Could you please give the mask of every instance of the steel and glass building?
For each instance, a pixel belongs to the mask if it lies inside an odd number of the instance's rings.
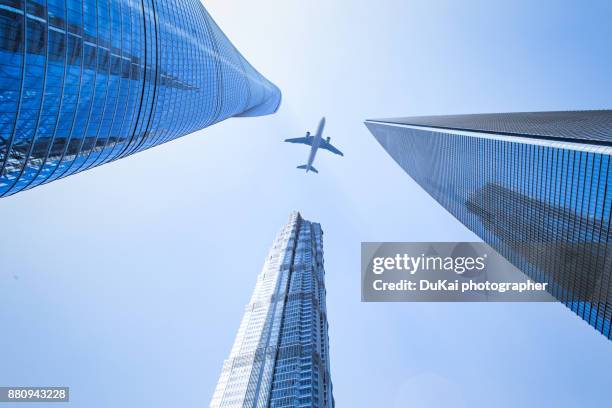
[[[612,252],[609,248],[611,238],[612,176],[610,165],[612,150],[612,111],[576,111],[435,116],[373,120],[366,120],[366,125],[378,141],[401,167],[444,208],[533,280],[549,283],[550,293],[608,338],[612,338]]]
[[[330,373],[329,350],[322,240],[323,233],[320,225],[303,219],[298,212],[294,212],[278,234],[266,259],[262,270],[257,279],[254,292],[246,307],[229,357],[225,360],[210,406],[212,408],[243,408],[314,407],[329,408],[334,406]]]
[[[198,0],[0,0],[0,196],[7,196],[112,161],[177,138],[233,116],[257,116],[275,112],[280,104],[280,91],[252,67],[225,36]]]

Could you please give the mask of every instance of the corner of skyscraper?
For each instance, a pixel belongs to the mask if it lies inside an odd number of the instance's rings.
[[[304,220],[299,212],[292,212],[287,223],[279,232],[265,260],[262,271],[257,278],[255,288],[250,301],[246,306],[230,355],[225,361],[210,404],[211,408],[269,408],[290,407],[331,408],[335,405],[330,374],[328,327],[326,306],[325,272],[323,262],[323,233],[320,224]]]
[[[127,0],[0,0],[0,198],[77,173],[175,139],[234,116],[255,116],[271,114],[278,110],[281,100],[281,91],[250,65],[223,33],[199,1]]]
[[[463,224],[533,280],[548,283],[549,292],[606,337],[612,339],[612,252],[610,248],[611,235],[612,181],[610,166],[612,151],[612,110],[592,111],[538,112],[438,116],[367,120],[365,124],[381,145],[412,179]]]

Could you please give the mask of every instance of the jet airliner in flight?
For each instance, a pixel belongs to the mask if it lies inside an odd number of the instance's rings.
[[[310,152],[308,158],[307,164],[296,167],[299,169],[305,169],[307,174],[308,171],[318,172],[312,165],[314,161],[317,150],[320,148],[327,150],[337,155],[343,156],[342,152],[330,144],[330,136],[323,140],[322,136],[325,123],[325,118],[323,117],[320,121],[315,135],[313,137],[308,131],[304,137],[298,138],[286,139],[285,142],[306,144],[311,146]]]

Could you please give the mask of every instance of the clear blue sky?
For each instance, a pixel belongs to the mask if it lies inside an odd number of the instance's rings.
[[[453,113],[612,108],[611,2],[562,1],[407,1],[335,0],[287,1],[211,0],[204,3],[227,35],[252,63],[283,90],[283,104],[277,115],[263,118],[233,119],[176,141],[99,168],[0,201],[3,224],[0,251],[0,385],[70,385],[72,407],[206,407],[264,258],[275,235],[293,208],[324,227],[333,383],[338,407],[588,407],[609,405],[612,344],[560,304],[360,304],[359,253],[360,241],[469,241],[477,238],[429,198],[385,153],[362,124],[364,118]],[[328,117],[326,132],[347,157],[341,158],[321,152],[315,163],[319,176],[294,170],[307,159],[306,148],[279,142],[313,129],[322,115]]]

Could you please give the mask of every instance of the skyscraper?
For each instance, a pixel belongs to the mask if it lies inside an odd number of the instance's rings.
[[[428,193],[461,222],[531,278],[541,282],[549,282],[550,293],[608,338],[612,338],[612,252],[609,248],[611,238],[612,180],[610,165],[612,150],[612,111],[580,111],[576,112],[552,112],[435,116],[374,120],[366,120],[366,126],[397,163]]]
[[[275,112],[280,104],[280,91],[249,64],[225,36],[198,0],[0,0],[0,198],[115,160],[188,134],[233,116],[256,116]]]
[[[247,305],[228,359],[224,363],[210,406],[214,408],[316,407],[327,408],[334,406],[330,373],[328,331],[324,277],[322,238],[323,233],[319,224],[305,220],[295,211],[285,226],[278,234],[266,259],[250,301]]]

